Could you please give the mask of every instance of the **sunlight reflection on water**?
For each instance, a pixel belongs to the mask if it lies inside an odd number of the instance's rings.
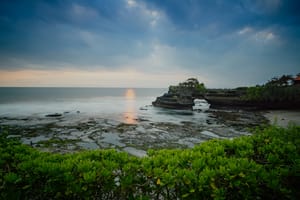
[[[137,122],[136,117],[137,119],[136,102],[136,95],[134,90],[132,89],[127,89],[125,93],[125,101],[126,99],[125,106],[125,112],[123,114],[123,118],[125,123],[128,124],[136,124]]]

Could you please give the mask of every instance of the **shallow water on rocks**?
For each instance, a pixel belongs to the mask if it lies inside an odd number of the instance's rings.
[[[29,116],[28,118],[14,118],[4,117],[0,118],[0,125],[6,125],[10,130],[13,136],[20,137],[22,142],[45,151],[66,152],[82,149],[100,149],[113,148],[121,151],[125,151],[136,156],[145,156],[148,149],[173,148],[190,148],[207,140],[214,139],[223,139],[236,137],[249,134],[248,129],[254,126],[259,125],[265,120],[261,115],[255,112],[231,111],[208,110],[200,112],[196,111],[179,111],[170,111],[151,107],[147,110],[158,110],[161,120],[158,119],[154,120],[150,114],[148,115],[137,116],[137,122],[132,124],[116,120],[97,117],[92,117],[81,114],[71,115],[64,115],[55,118]],[[141,118],[145,120],[138,120]]]
[[[15,137],[20,138],[22,142],[45,151],[62,152],[62,153],[84,149],[100,149],[113,148],[119,151],[125,151],[136,156],[145,156],[148,149],[174,148],[190,148],[207,140],[216,138],[221,139],[231,138],[249,134],[248,128],[256,126],[266,122],[266,119],[258,112],[254,112],[222,110],[211,110],[208,105],[204,100],[200,100],[193,110],[172,110],[154,107],[150,103],[161,93],[160,89],[156,95],[150,96],[145,95],[139,96],[126,96],[128,91],[124,89],[124,98],[122,95],[94,97],[90,98],[66,98],[62,100],[38,101],[34,103],[31,101],[27,102],[23,101],[17,102],[4,102],[0,100],[0,127],[6,126],[10,131],[11,137]],[[117,92],[123,92],[120,88]],[[96,92],[99,90],[94,90],[91,92]],[[131,90],[130,95],[134,92]]]

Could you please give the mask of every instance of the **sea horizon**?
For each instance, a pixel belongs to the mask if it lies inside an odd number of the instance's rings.
[[[93,86],[0,86],[0,88],[88,88],[86,89],[93,88],[99,88],[110,89],[166,89],[166,91],[168,87],[136,87],[138,86],[132,87],[117,87],[113,86],[109,87]]]

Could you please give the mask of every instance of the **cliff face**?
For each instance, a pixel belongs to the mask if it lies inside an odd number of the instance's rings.
[[[208,101],[212,108],[228,108],[249,110],[253,110],[276,109],[300,109],[300,89],[295,86],[257,86],[255,87],[242,88],[230,89],[223,89],[207,90],[204,98]]]
[[[162,96],[158,97],[157,98],[154,102],[151,103],[154,105],[154,106],[166,108],[175,109],[193,109],[191,108],[195,105],[194,104],[193,98],[192,98],[188,96],[182,97],[184,96],[171,95],[168,93],[167,93]]]
[[[205,90],[204,85],[203,83],[199,83],[197,79],[191,78],[186,81],[176,86],[170,86],[168,92],[163,95],[159,97],[153,102],[152,103],[154,106],[173,109],[191,109],[194,105],[194,99],[197,98],[202,97],[203,99],[203,95]]]
[[[159,107],[174,109],[191,109],[194,105],[194,99],[198,98],[204,99],[209,103],[211,108],[236,109],[252,110],[263,109],[300,109],[300,87],[294,86],[269,86],[243,87],[232,89],[205,89],[203,84],[199,84],[198,79],[188,79],[187,81],[176,86],[170,86],[168,92],[156,99],[152,104]]]

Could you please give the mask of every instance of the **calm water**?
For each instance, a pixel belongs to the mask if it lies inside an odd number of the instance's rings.
[[[91,100],[95,100],[103,98],[119,98],[124,100],[128,98],[128,90],[130,90],[136,95],[129,98],[136,98],[136,100],[140,100],[141,98],[145,98],[154,97],[162,94],[167,89],[158,89],[140,88],[136,89],[126,88],[0,88],[0,103],[3,104],[8,103],[31,102],[56,102],[75,101],[77,100],[82,101]]]
[[[0,117],[26,117],[30,116],[43,117],[48,114],[59,113],[71,115],[74,114],[87,117],[98,117],[116,120],[128,123],[135,123],[138,118],[140,118],[152,121],[174,122],[187,121],[192,121],[196,119],[206,120],[203,113],[196,113],[192,111],[177,111],[154,108],[151,106],[151,102],[155,100],[156,97],[161,95],[168,90],[166,89],[149,89],[109,88],[0,88]]]

